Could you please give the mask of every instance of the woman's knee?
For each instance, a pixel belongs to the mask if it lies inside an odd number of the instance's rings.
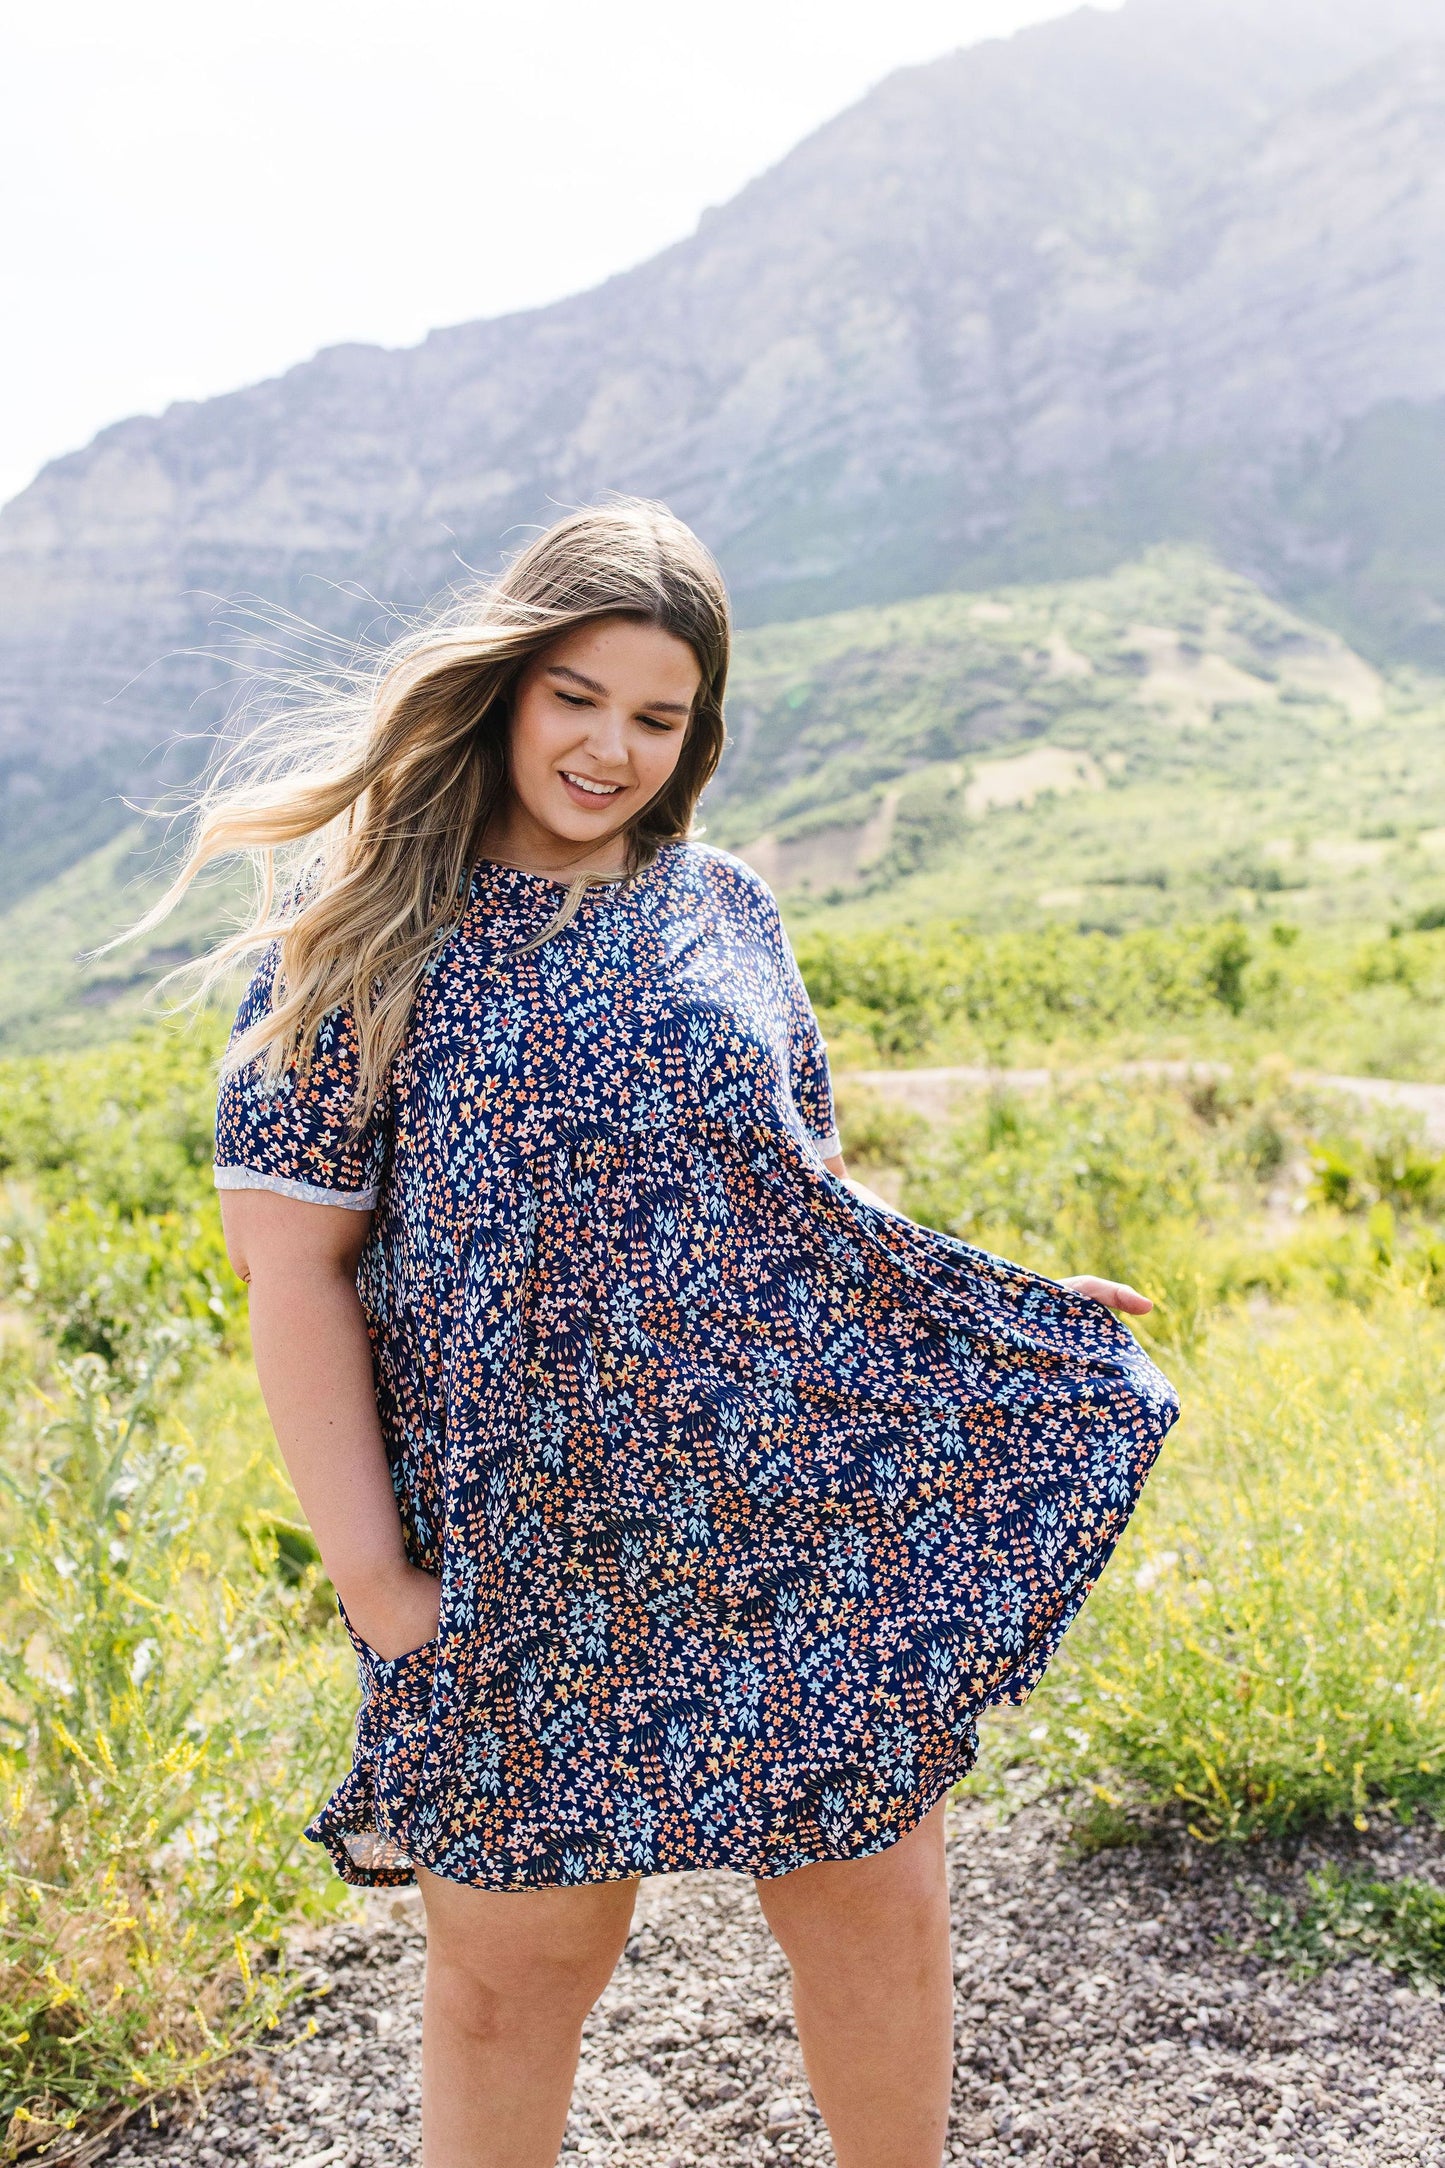
[[[514,2027],[579,2026],[608,1983],[626,1943],[637,1883],[595,1885],[577,1889],[497,1893],[468,1890],[427,1875],[422,1882],[428,1929],[428,1993],[474,2029],[503,2032]]]
[[[855,1956],[871,1967],[881,1954],[906,1964],[914,1954],[947,1946],[949,1914],[946,1864],[941,1812],[937,1811],[887,1851],[856,1860],[820,1863],[757,1885],[762,1909],[774,1934],[796,1971],[816,1955],[826,1969],[837,1970]]]

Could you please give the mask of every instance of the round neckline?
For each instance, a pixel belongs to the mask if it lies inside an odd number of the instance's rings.
[[[536,873],[509,862],[482,857],[474,862],[473,874],[494,874],[509,875],[520,881],[565,892],[571,888],[578,875],[565,878]],[[640,887],[662,863],[666,853],[679,847],[676,843],[668,842],[659,845],[651,862],[635,874],[623,873],[594,877],[583,897],[593,888],[623,890]]]

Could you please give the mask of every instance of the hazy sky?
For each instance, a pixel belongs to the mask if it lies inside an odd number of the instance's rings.
[[[51,0],[9,10],[0,39],[0,273],[8,326],[0,366],[0,501],[22,487],[45,459],[84,443],[106,421],[253,382],[340,340],[411,344],[432,327],[551,300],[647,257],[892,69],[1067,11],[1061,0],[679,0],[327,0],[130,0]]]

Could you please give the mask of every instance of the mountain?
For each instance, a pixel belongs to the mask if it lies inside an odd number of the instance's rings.
[[[1445,660],[1445,73],[1434,0],[1132,0],[1115,14],[1091,10],[894,75],[654,261],[555,307],[437,333],[407,352],[337,347],[268,384],[106,429],[87,450],[56,462],[0,514],[0,897],[98,845],[123,819],[117,789],[149,796],[194,765],[254,647],[245,618],[212,628],[216,597],[255,596],[346,636],[377,620],[378,601],[412,608],[560,503],[619,487],[665,497],[715,545],[751,624],[941,589],[1100,571],[1158,540],[1199,540],[1378,659]]]
[[[795,927],[823,912],[834,926],[959,916],[980,927],[1062,922],[1116,928],[1153,920],[1244,913],[1379,929],[1445,908],[1445,766],[1438,758],[1445,691],[1406,672],[1380,673],[1331,631],[1305,621],[1198,551],[1172,546],[1094,579],[911,599],[744,632],[738,643],[727,752],[703,808],[708,839],[745,855],[781,893]],[[0,914],[0,1048],[76,1044],[129,1026],[157,973],[210,940],[235,891],[225,884],[200,891],[148,944],[77,963],[77,954],[140,913],[135,837],[119,836]]]

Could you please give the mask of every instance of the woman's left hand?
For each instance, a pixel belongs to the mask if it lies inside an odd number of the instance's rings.
[[[1063,1280],[1060,1284],[1074,1291],[1098,1301],[1108,1307],[1132,1315],[1141,1315],[1150,1312],[1153,1307],[1152,1301],[1126,1284],[1113,1282],[1089,1275],[1080,1275]]]

